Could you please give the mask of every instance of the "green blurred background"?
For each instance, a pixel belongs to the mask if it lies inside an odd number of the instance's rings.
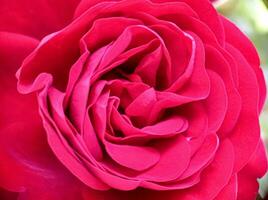
[[[261,58],[262,65],[265,75],[266,79],[268,83],[268,0],[219,0],[214,4],[221,13],[229,18],[237,24],[243,32],[247,34],[251,39],[254,43],[257,48]],[[266,104],[263,112],[261,116],[261,122],[262,136],[266,143],[267,151],[268,153],[268,102],[266,99]],[[262,197],[267,196],[268,199],[268,172],[265,177],[260,180],[260,194]]]

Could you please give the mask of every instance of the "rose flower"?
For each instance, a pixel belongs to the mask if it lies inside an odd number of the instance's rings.
[[[0,38],[1,71],[0,128],[0,182],[2,199],[37,200],[130,200],[134,199],[149,200],[255,200],[258,192],[258,179],[264,175],[267,169],[267,162],[263,143],[260,138],[259,115],[264,104],[266,89],[258,55],[253,45],[243,33],[229,20],[218,14],[209,0],[129,0],[113,1],[91,0],[59,0],[55,2],[42,0],[0,0],[1,31]]]

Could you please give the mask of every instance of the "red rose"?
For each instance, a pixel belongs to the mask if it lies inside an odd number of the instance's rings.
[[[0,24],[1,78],[0,153],[0,182],[2,199],[59,200],[96,200],[100,199],[111,200],[141,199],[148,200],[175,200],[179,199],[192,200],[218,200],[247,199],[252,200],[257,197],[258,186],[257,179],[263,176],[267,169],[267,162],[264,147],[260,138],[259,117],[265,98],[265,86],[258,55],[252,44],[233,23],[219,15],[208,0],[169,0],[128,0],[118,1],[84,0],[80,2],[73,0],[52,2],[44,1],[10,1],[0,0],[1,4],[0,10],[2,22]],[[15,73],[24,58],[23,64],[16,74],[18,81],[18,92],[28,95],[19,94],[16,89]]]

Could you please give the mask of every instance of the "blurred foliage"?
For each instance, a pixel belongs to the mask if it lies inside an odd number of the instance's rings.
[[[268,0],[263,0],[263,1],[267,8],[268,8]]]
[[[268,0],[218,0],[215,4],[219,11],[225,16],[229,18],[236,23],[245,34],[249,36],[254,43],[259,53],[261,60],[262,68],[264,69],[265,77],[268,83]],[[266,143],[267,151],[268,153],[268,102],[266,99],[266,104],[263,112],[261,115],[261,123],[262,135]],[[263,198],[265,195],[268,200],[268,173],[265,177],[260,180],[260,194]]]

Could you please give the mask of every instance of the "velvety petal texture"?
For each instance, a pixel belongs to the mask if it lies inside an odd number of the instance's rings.
[[[67,0],[69,1],[61,0],[54,1],[50,0],[36,0],[38,1],[30,0],[1,0],[0,3],[1,4],[0,9],[0,31],[5,31],[23,34],[38,38],[40,39],[46,35],[52,32],[59,30],[71,22],[74,12],[77,6],[80,1],[78,0]]]
[[[253,200],[258,196],[258,180],[267,172],[267,159],[264,146],[260,137],[259,116],[265,100],[266,89],[258,55],[253,45],[243,33],[229,20],[219,15],[209,0],[80,0],[53,1],[47,0],[8,1],[0,0],[0,32],[0,94],[0,197],[4,200],[16,199],[21,200],[81,200],[130,200],[134,199],[149,200]]]

